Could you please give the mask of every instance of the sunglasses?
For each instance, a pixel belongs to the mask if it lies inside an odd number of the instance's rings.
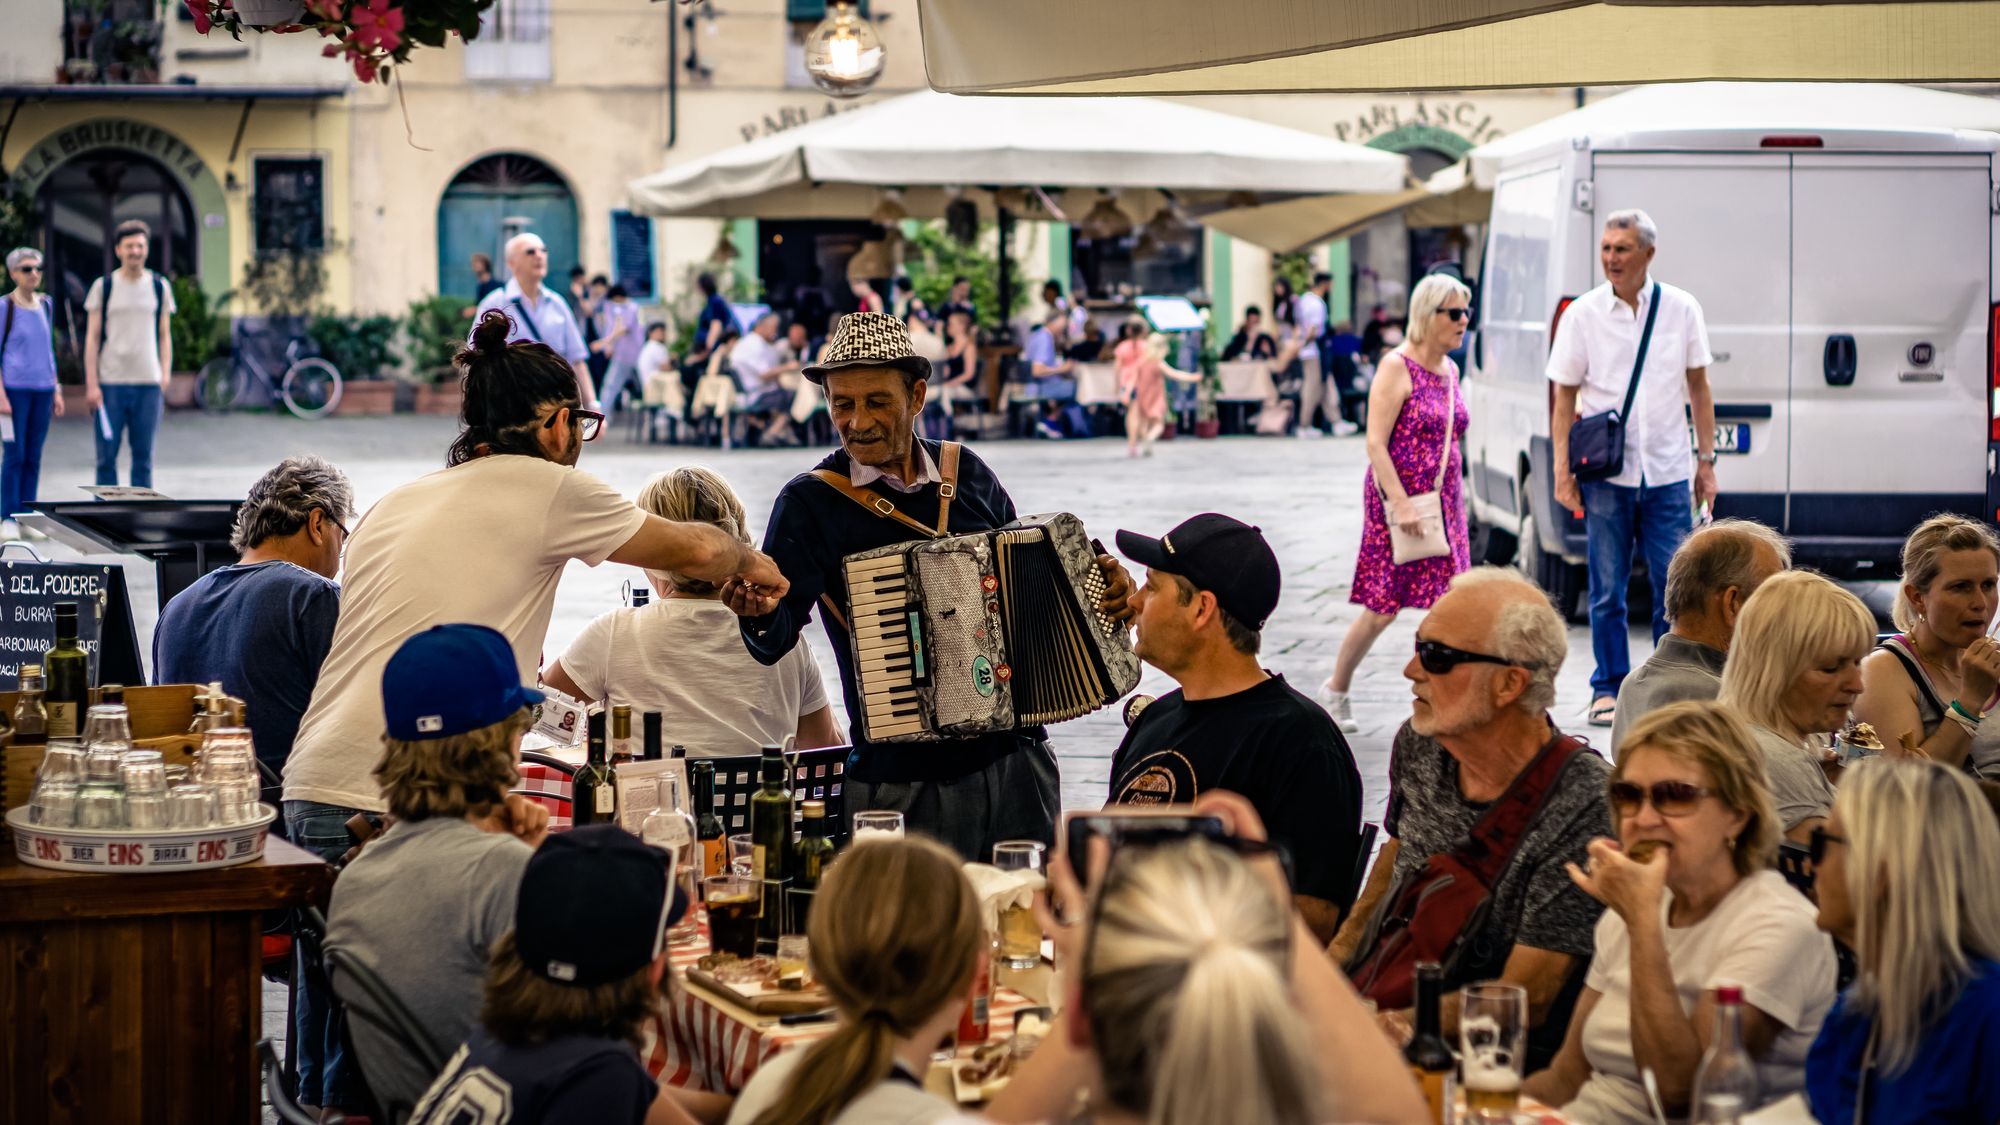
[[[1469,307],[1464,308],[1442,308],[1437,310],[1454,322],[1465,321],[1469,320],[1473,310]]]
[[[1822,826],[1811,830],[1808,844],[1810,860],[1816,867],[1823,863],[1828,843],[1846,844],[1848,841],[1846,837],[1830,833]]]
[[[544,429],[552,428],[564,409],[570,410],[572,423],[579,430],[580,440],[585,442],[594,441],[600,435],[606,416],[601,412],[572,407],[564,407],[551,414],[543,424]]]
[[[18,272],[40,274],[43,268],[40,264],[24,264],[13,268]]]
[[[1433,675],[1447,675],[1462,664],[1479,663],[1528,668],[1532,666],[1497,656],[1466,651],[1439,642],[1418,639],[1415,646],[1417,658],[1425,671]]]
[[[1647,788],[1631,781],[1618,780],[1608,786],[1608,797],[1616,813],[1621,816],[1634,816],[1648,800],[1662,816],[1679,817],[1691,814],[1702,797],[1714,795],[1714,791],[1688,782],[1673,780],[1657,782]]]

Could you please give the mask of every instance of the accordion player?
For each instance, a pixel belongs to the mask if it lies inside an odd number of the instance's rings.
[[[862,713],[851,717],[869,742],[924,742],[1023,728],[1075,718],[1115,702],[1137,686],[1141,670],[1125,626],[1097,609],[1107,587],[1093,546],[1076,516],[1058,513],[1025,517],[993,530],[898,544],[849,556],[842,561],[850,602],[849,634]]]

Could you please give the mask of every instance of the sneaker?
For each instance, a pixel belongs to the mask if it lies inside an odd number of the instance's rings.
[[[21,530],[17,522],[11,519],[0,520],[0,540],[17,541],[22,539]]]
[[[1319,429],[1311,426],[1301,426],[1297,430],[1294,436],[1299,439],[1303,439],[1308,440],[1321,438],[1325,436]]]
[[[1357,733],[1359,729],[1358,722],[1352,718],[1349,693],[1335,691],[1323,684],[1316,698],[1333,719],[1338,729],[1346,733]]]
[[[1334,436],[1352,436],[1361,432],[1360,427],[1353,423],[1345,421],[1340,421],[1335,424],[1333,432]]]
[[[1062,440],[1065,436],[1060,430],[1046,421],[1038,421],[1036,425],[1037,432],[1044,438],[1051,440]]]

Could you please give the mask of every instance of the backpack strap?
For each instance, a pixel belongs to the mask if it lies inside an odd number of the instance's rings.
[[[520,298],[510,298],[509,302],[520,315],[522,324],[537,343],[543,342],[539,329],[530,313],[523,304]]]
[[[14,328],[17,303],[10,294],[5,298],[6,304],[6,310],[4,331],[0,331],[0,358],[4,358],[4,351]]]
[[[1577,752],[1589,752],[1585,742],[1558,732],[1474,826],[1466,839],[1454,849],[1454,855],[1489,887],[1494,884],[1534,822],[1568,762]]]
[[[931,539],[942,538],[948,533],[950,504],[955,495],[960,454],[959,442],[943,442],[940,455],[939,516],[935,527],[925,524],[902,512],[886,497],[877,492],[855,485],[849,476],[830,469],[814,469],[811,474],[839,493],[880,517],[895,520]]]

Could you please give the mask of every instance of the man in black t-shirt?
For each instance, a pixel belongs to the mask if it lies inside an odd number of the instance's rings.
[[[1330,940],[1351,898],[1362,790],[1352,754],[1328,713],[1259,664],[1260,630],[1278,602],[1281,575],[1274,555],[1258,529],[1219,513],[1194,516],[1157,540],[1121,529],[1116,536],[1121,553],[1150,569],[1145,584],[1134,596],[1137,654],[1181,685],[1139,712],[1112,762],[1110,804],[1187,804],[1206,791],[1223,788],[1248,798],[1290,860],[1295,899],[1309,926],[1324,940]]]

